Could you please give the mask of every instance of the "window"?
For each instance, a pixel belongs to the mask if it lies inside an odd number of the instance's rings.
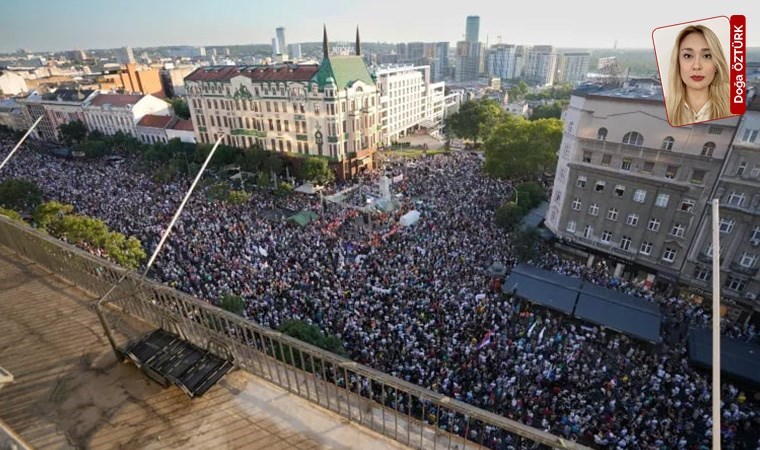
[[[661,222],[659,219],[655,218],[650,218],[648,225],[648,230],[656,232],[659,230]]]
[[[702,281],[710,281],[712,277],[712,272],[711,268],[709,268],[702,266],[698,266],[695,270],[694,277],[695,278]]]
[[[642,241],[639,252],[642,254],[646,255],[650,255],[652,251],[653,245],[651,242]]]
[[[618,211],[617,208],[611,207],[613,208],[609,208],[607,215],[607,219],[612,220],[617,220],[618,215]]]
[[[738,165],[736,176],[743,176],[747,166],[747,162],[743,161]]]
[[[744,142],[753,143],[756,141],[758,134],[759,130],[757,130],[745,129],[743,134],[742,141]]]
[[[646,191],[641,189],[638,189],[634,191],[634,193],[633,198],[634,202],[640,203],[644,203],[646,199]]]
[[[708,128],[708,134],[716,135],[720,135],[722,132],[722,127],[713,125],[710,125]]]
[[[607,136],[608,131],[606,128],[602,127],[601,129],[600,127],[597,133],[597,139],[603,141],[605,141]]]
[[[669,165],[666,170],[665,177],[665,178],[670,179],[674,179],[676,178],[679,167],[680,166]]]
[[[593,230],[591,226],[590,225],[586,225],[584,228],[583,237],[586,238],[591,238]]]
[[[674,261],[677,254],[677,250],[670,247],[666,247],[663,253],[662,259],[665,261],[669,262],[673,262]]]
[[[655,206],[666,208],[668,204],[669,200],[669,194],[665,194],[661,193],[662,194],[658,194],[658,195],[655,202]]]
[[[678,223],[674,223],[670,234],[676,237],[684,237],[685,231],[686,231],[686,227],[682,224]]]
[[[705,251],[704,250],[705,255],[711,258],[713,257],[713,247],[712,243],[710,243]],[[722,259],[725,252],[725,246],[721,246],[720,250],[721,258]]]
[[[614,192],[615,195],[619,197],[621,197],[624,195],[625,191],[625,186],[623,185],[616,185]]]
[[[625,171],[629,171],[631,170],[632,160],[627,158],[622,160],[621,169]]]
[[[592,152],[588,151],[584,151],[583,155],[582,160],[584,163],[591,163],[592,156]]]
[[[574,198],[572,202],[572,209],[578,211],[581,209],[582,205],[582,203],[580,199],[578,198]]]
[[[758,255],[745,252],[744,252],[741,258],[740,263],[741,266],[747,268],[751,268],[755,267],[756,264],[758,259]]]
[[[706,176],[706,171],[699,169],[693,169],[692,173],[691,182],[691,183],[696,184],[702,184],[704,180],[705,174]]]
[[[681,204],[680,208],[680,211],[687,212],[692,212],[695,206],[695,201],[690,199],[684,199]]]
[[[719,229],[721,233],[725,233],[727,234],[732,232],[735,225],[735,221],[733,220],[722,218],[720,221]]]
[[[752,233],[751,240],[754,241],[760,241],[760,226],[756,226],[753,231]]]
[[[751,177],[753,178],[757,178],[760,174],[760,164],[755,164],[750,174]]]
[[[715,148],[715,143],[713,142],[708,142],[706,143],[705,143],[702,149],[701,154],[703,156],[711,157],[713,156],[713,152]]]
[[[602,192],[604,189],[606,185],[605,181],[597,181],[595,187],[595,191],[598,192]]]
[[[736,278],[728,275],[725,286],[727,289],[732,290],[737,292],[741,292],[745,289],[746,285],[746,281],[742,279]]]
[[[746,195],[743,193],[738,193],[734,191],[729,194],[727,202],[728,204],[734,206],[741,207],[743,206],[746,199]]]
[[[593,216],[598,216],[599,210],[598,204],[592,203],[589,208],[589,214]]]
[[[610,242],[612,237],[612,233],[610,231],[604,230],[601,237],[601,241],[605,243],[609,243]]]
[[[649,161],[645,161],[643,164],[642,171],[644,173],[651,174],[653,171],[654,167],[654,163]]]
[[[636,214],[632,213],[630,214],[629,214],[626,220],[626,224],[632,226],[636,226],[640,217]]]
[[[575,233],[576,229],[576,222],[572,220],[571,220],[567,222],[567,225],[566,230],[571,233]]]
[[[580,188],[585,188],[587,180],[587,177],[583,176],[579,176],[577,180],[577,187]]]
[[[639,133],[635,131],[632,131],[625,134],[623,138],[622,143],[630,145],[638,146],[642,146],[644,141],[643,136]]]
[[[672,150],[674,142],[674,138],[671,136],[667,136],[663,141],[661,147],[661,149],[666,150]]]
[[[609,166],[611,162],[611,159],[612,155],[608,154],[604,154],[601,161],[602,165]]]
[[[626,251],[630,250],[631,238],[628,236],[623,236],[621,239],[620,244],[620,248]]]

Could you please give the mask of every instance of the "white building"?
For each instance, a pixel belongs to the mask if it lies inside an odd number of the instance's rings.
[[[119,131],[132,136],[139,137],[137,125],[144,116],[150,114],[164,116],[171,116],[173,112],[171,106],[166,102],[151,95],[99,94],[85,104],[84,109],[86,124],[90,130],[97,130],[107,135],[112,135]]]
[[[188,120],[178,119],[177,117],[161,115],[147,114],[138,122],[137,127],[138,139],[142,142],[148,144],[159,142],[165,143],[172,139],[176,138],[185,143],[194,143],[196,142],[192,125],[192,121]]]
[[[541,45],[543,46],[535,46],[527,52],[527,56],[525,60],[524,77],[530,84],[540,86],[548,86],[553,84],[556,72],[558,55],[555,52],[552,46]]]
[[[54,91],[42,94],[36,91],[23,98],[19,98],[18,102],[22,107],[25,128],[29,127],[42,115],[42,120],[32,132],[31,138],[60,142],[61,138],[59,129],[61,125],[77,120],[84,122],[83,105],[97,94],[92,90],[58,89]]]
[[[520,78],[522,74],[524,61],[523,55],[524,53],[522,46],[507,44],[498,44],[491,47],[487,60],[487,70],[490,75],[505,80],[510,80]]]
[[[445,82],[430,83],[430,66],[381,66],[374,68],[374,73],[380,93],[380,110],[381,138],[384,144],[388,145],[411,132],[421,128],[438,130],[446,114]]]
[[[586,80],[590,62],[590,53],[586,52],[576,52],[574,53],[563,53],[558,59],[555,82],[560,83],[571,83],[576,85]]]
[[[15,73],[5,70],[7,71],[0,71],[0,97],[7,96],[15,96],[28,91],[26,83],[23,77]]]

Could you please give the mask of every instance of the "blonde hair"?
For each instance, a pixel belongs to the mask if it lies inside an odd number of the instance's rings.
[[[686,93],[684,84],[681,77],[679,59],[680,46],[685,37],[694,32],[702,34],[706,41],[713,61],[717,71],[713,80],[709,87],[709,98],[711,102],[711,119],[723,118],[731,115],[729,107],[729,78],[728,65],[720,42],[713,31],[702,25],[692,25],[685,28],[678,34],[671,54],[666,105],[670,123],[674,126],[680,126],[694,122],[686,113]]]

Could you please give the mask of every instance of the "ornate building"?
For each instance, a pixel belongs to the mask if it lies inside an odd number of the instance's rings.
[[[296,64],[206,67],[197,69],[185,78],[185,86],[188,93],[191,116],[198,143],[213,143],[222,134],[226,144],[242,148],[255,146],[295,157],[310,155],[328,157],[339,178],[349,177],[372,165],[372,157],[380,141],[379,136],[380,128],[378,118],[379,104],[378,89],[361,56],[359,34],[357,29],[355,55],[343,56],[330,56],[326,28],[323,37],[323,61],[319,64]]]

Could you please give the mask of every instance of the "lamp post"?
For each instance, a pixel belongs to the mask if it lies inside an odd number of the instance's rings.
[[[37,119],[12,150],[3,161],[0,165],[0,171],[4,167],[25,140],[33,130],[40,122],[44,116],[40,115]]]

